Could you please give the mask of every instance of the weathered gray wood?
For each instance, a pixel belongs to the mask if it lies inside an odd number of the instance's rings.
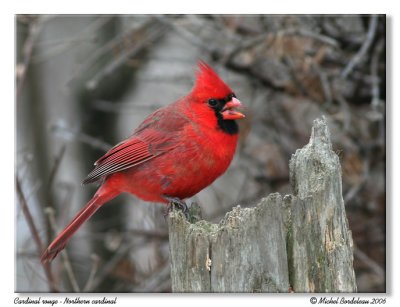
[[[202,221],[192,224],[186,221],[180,212],[173,211],[169,216],[172,288],[173,292],[288,292],[289,286],[285,233],[282,214],[282,199],[280,195],[275,193],[262,200],[258,206],[252,209],[236,207],[217,225]]]
[[[210,259],[210,243],[212,234],[216,231],[217,225],[212,224],[202,220],[194,224],[188,222],[181,212],[174,211],[169,214],[168,222],[169,230],[170,253],[171,261],[171,280],[173,292],[211,292],[211,285],[210,274],[207,261]]]
[[[353,243],[346,216],[342,194],[341,168],[338,156],[332,150],[329,131],[325,119],[314,121],[311,137],[308,145],[297,151],[292,157],[290,163],[290,174],[291,184],[294,194],[291,206],[290,227],[288,234],[288,255],[291,286],[295,292],[356,292],[355,276],[353,266]]]
[[[172,292],[289,292],[289,282],[294,292],[356,292],[355,276],[353,267],[352,240],[345,213],[342,195],[340,162],[336,154],[332,151],[327,123],[323,120],[315,120],[309,144],[294,154],[290,162],[290,177],[294,195],[286,195],[283,200],[277,192],[266,197],[254,208],[242,209],[238,206],[226,214],[225,218],[217,225],[201,220],[190,224],[180,212],[172,211],[168,218],[171,259]],[[198,216],[198,206],[193,209]]]

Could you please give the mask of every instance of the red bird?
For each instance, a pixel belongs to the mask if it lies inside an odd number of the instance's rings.
[[[101,185],[91,200],[82,208],[71,222],[54,240],[45,251],[41,258],[42,262],[51,261],[66,245],[69,240],[82,224],[92,216],[101,206],[121,193],[126,192],[134,195],[146,201],[179,204],[184,210],[186,206],[182,200],[191,197],[209,185],[226,171],[231,162],[235,152],[238,138],[238,127],[235,119],[246,117],[235,109],[242,105],[234,93],[206,63],[200,61],[198,65],[197,79],[193,88],[188,95],[169,105],[159,109],[147,117],[132,134],[129,138],[116,145],[97,161],[94,169],[83,182],[84,184],[101,180]]]

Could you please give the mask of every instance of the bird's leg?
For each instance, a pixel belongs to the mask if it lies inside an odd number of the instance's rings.
[[[165,218],[173,209],[177,208],[177,209],[182,211],[186,218],[187,219],[189,218],[188,211],[189,211],[188,208],[187,204],[182,200],[176,197],[174,197],[164,196],[165,199],[169,201],[169,202],[165,211],[164,214]]]

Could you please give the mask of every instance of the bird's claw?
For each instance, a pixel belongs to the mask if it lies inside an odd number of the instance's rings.
[[[171,211],[172,211],[176,209],[182,211],[188,221],[189,217],[189,210],[187,204],[182,200],[178,198],[165,196],[165,199],[169,201],[169,202],[164,212],[164,217],[167,217]]]

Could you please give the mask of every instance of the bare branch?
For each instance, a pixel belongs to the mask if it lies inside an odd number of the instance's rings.
[[[48,41],[42,42],[37,42],[37,46],[45,47],[44,48],[40,55],[32,56],[32,63],[38,63],[42,61],[47,61],[53,57],[62,53],[70,50],[70,48],[77,48],[80,44],[88,42],[88,38],[91,33],[97,34],[103,26],[109,22],[113,17],[111,16],[102,16],[98,17],[86,27],[81,30],[77,35],[69,39],[62,38],[62,39]]]
[[[156,292],[161,288],[165,287],[165,282],[170,280],[170,266],[168,261],[166,261],[157,271],[148,278],[142,282],[139,286],[134,287],[132,290],[135,292]]]
[[[379,77],[378,76],[378,71],[379,59],[385,45],[385,39],[381,38],[374,49],[371,61],[371,71],[372,81],[371,94],[372,98],[371,102],[371,106],[375,109],[378,107],[380,99],[380,90],[379,86],[381,81]]]
[[[281,35],[300,35],[305,37],[309,37],[313,39],[321,42],[325,44],[329,45],[333,47],[338,47],[339,45],[337,41],[331,37],[315,32],[306,29],[298,28],[293,28],[291,29],[287,29],[277,32]]]
[[[120,246],[114,255],[102,268],[98,273],[97,277],[93,278],[90,285],[86,285],[88,286],[84,289],[89,292],[92,291],[98,287],[101,283],[112,271],[119,262],[129,251],[132,248],[133,244],[121,244]]]
[[[366,254],[362,251],[356,246],[354,246],[354,255],[368,266],[372,272],[374,272],[380,279],[384,280],[385,276],[385,272],[379,264],[377,263]]]
[[[40,255],[44,249],[43,244],[40,238],[38,231],[31,214],[25,197],[18,177],[16,177],[16,183],[17,193],[20,199],[19,203],[22,209],[24,215],[37,248],[38,254]],[[59,289],[56,283],[49,263],[42,263],[46,276],[49,285],[50,291],[55,292],[59,292]]]
[[[170,27],[179,34],[182,38],[186,40],[195,46],[200,47],[198,48],[204,49],[210,52],[214,51],[214,50],[210,45],[205,42],[198,36],[188,30],[184,27],[183,26],[179,26],[176,22],[169,17],[158,15],[156,19],[161,22],[165,25]]]
[[[332,101],[332,94],[331,87],[327,73],[322,69],[321,68],[319,64],[314,61],[311,62],[312,67],[317,73],[319,77],[322,87],[324,94],[325,100],[329,105]]]
[[[365,39],[364,42],[359,50],[356,54],[350,61],[342,72],[341,75],[342,78],[346,78],[351,72],[360,62],[363,59],[372,43],[373,39],[374,39],[377,27],[378,22],[378,18],[377,15],[371,15],[370,19],[369,28]]]
[[[99,149],[104,151],[108,151],[112,146],[112,145],[103,141],[99,139],[86,134],[82,132],[73,131],[71,128],[58,124],[55,124],[51,126],[52,133],[53,132],[58,135],[67,140],[71,140],[72,139],[77,140],[94,148]]]
[[[159,230],[154,230],[136,229],[128,229],[125,233],[143,236],[145,237],[157,239],[166,240],[168,239],[168,235],[167,228],[165,231]]]
[[[99,257],[95,254],[94,254],[91,256],[92,260],[92,267],[87,281],[86,284],[83,289],[83,292],[88,292],[94,287],[92,286],[94,279],[95,275],[98,271],[99,267],[99,262],[100,264]]]
[[[128,48],[124,48],[122,52],[116,58],[97,73],[96,73],[94,77],[86,83],[87,88],[91,89],[95,88],[100,81],[101,80],[110,75],[119,67],[128,60],[128,58],[133,56],[138,53],[145,48],[150,44],[158,39],[165,32],[165,28],[158,24],[154,24],[149,26],[147,32],[141,40],[135,40],[133,44],[131,41],[131,46]]]
[[[37,39],[43,24],[49,17],[38,17],[36,20],[29,24],[29,33],[22,50],[23,54],[23,59],[22,63],[18,63],[16,71],[17,75],[16,97],[18,98],[22,90],[26,76],[28,68],[30,64],[33,51],[35,43]]]
[[[93,109],[105,112],[115,113],[119,114],[124,113],[122,114],[131,113],[136,113],[138,109],[139,109],[155,110],[163,106],[160,104],[145,104],[147,105],[142,104],[120,103],[116,103],[108,101],[102,100],[96,100],[92,105]]]
[[[72,286],[74,292],[80,292],[80,289],[78,284],[69,259],[67,251],[62,252],[63,266],[67,274],[69,280]],[[55,218],[53,208],[49,207],[44,211],[47,213],[49,220],[51,226],[55,232],[59,232]]]
[[[53,184],[54,179],[57,172],[61,163],[63,157],[66,149],[66,145],[64,144],[61,148],[58,154],[55,158],[54,164],[50,172],[49,178],[48,181],[48,190],[50,190]]]

